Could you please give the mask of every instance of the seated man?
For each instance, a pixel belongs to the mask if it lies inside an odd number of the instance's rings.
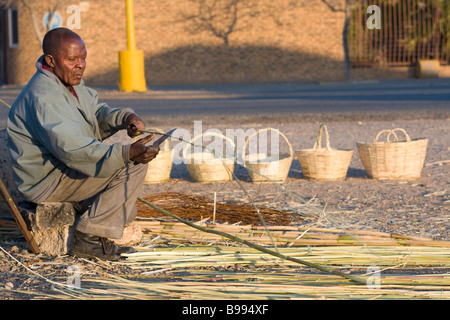
[[[121,129],[126,129],[129,137],[136,137],[144,127],[144,122],[130,109],[113,108],[98,102],[97,93],[84,85],[83,76],[86,65],[86,50],[84,42],[76,33],[64,28],[50,30],[45,36],[43,42],[43,54],[36,63],[37,71],[23,90],[11,108],[7,122],[8,142],[13,168],[14,178],[20,191],[28,202],[72,202],[79,205],[80,213],[71,247],[71,255],[86,257],[96,257],[108,260],[118,260],[121,253],[133,251],[133,248],[119,247],[109,240],[121,238],[125,225],[134,220],[137,214],[136,201],[144,181],[148,162],[155,158],[160,149],[145,145],[153,138],[153,134],[128,145],[115,144],[108,145],[101,142]]]

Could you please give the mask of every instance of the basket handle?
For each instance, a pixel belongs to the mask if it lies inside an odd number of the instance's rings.
[[[383,130],[379,132],[376,136],[374,140],[375,143],[378,142],[380,136],[385,133],[389,133],[388,134],[386,141],[387,143],[388,141],[389,135],[392,134],[393,134],[396,140],[398,140],[398,139],[395,133],[392,133],[392,130]]]
[[[243,151],[243,156],[245,156],[247,146],[251,138],[252,138],[256,135],[261,131],[275,131],[279,133],[287,143],[289,148],[289,152],[292,157],[293,153],[293,149],[289,141],[285,135],[280,131],[278,129],[272,128],[267,128],[263,129],[260,129],[258,130],[247,138],[244,144]]]
[[[399,140],[397,135],[394,133],[397,131],[402,131],[404,134],[406,138],[406,141],[411,141],[410,137],[409,136],[404,129],[400,128],[395,128],[397,129],[387,130],[383,130],[378,133],[374,141],[374,142],[378,142],[379,137],[384,133],[388,133],[386,140],[387,143],[391,141],[389,140],[392,134],[393,135],[395,140],[393,141],[397,141]]]
[[[234,151],[234,156],[235,160],[237,156],[236,153],[236,149],[235,145],[232,140],[231,140],[223,135],[215,132],[206,132],[208,133],[203,133],[196,136],[191,140],[189,144],[185,144],[187,145],[183,148],[182,156],[183,154],[183,158],[186,158],[186,152],[189,147],[197,140],[201,137],[208,136],[213,136],[223,138],[233,147]]]
[[[323,131],[325,131],[326,144],[326,148],[327,150],[331,150],[330,142],[329,140],[329,136],[326,125],[325,124],[321,124],[319,128],[319,131],[317,140],[314,145],[313,149],[320,149],[322,148],[321,143]]]
[[[388,138],[387,138],[389,141],[389,137],[392,133],[394,135],[396,139],[394,140],[397,141],[398,141],[397,135],[395,135],[395,131],[401,131],[405,136],[406,141],[408,142],[412,141],[411,140],[409,136],[404,129],[400,128],[398,128],[391,130],[392,131],[388,134]]]

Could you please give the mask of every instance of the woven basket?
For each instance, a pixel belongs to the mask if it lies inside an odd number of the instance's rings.
[[[412,180],[419,179],[421,174],[426,154],[428,139],[421,138],[411,140],[409,136],[404,129],[397,128],[392,130],[383,130],[378,133],[373,143],[357,143],[357,148],[364,167],[367,173],[370,178],[379,180],[383,179],[398,180]],[[399,140],[395,132],[401,131],[405,136],[405,140]],[[385,142],[378,142],[379,137],[384,133],[388,133]],[[396,140],[390,141],[391,135]]]
[[[320,124],[318,138],[312,149],[304,149],[296,152],[296,155],[300,163],[305,178],[311,180],[331,181],[342,180],[346,178],[347,173],[353,153],[353,150],[339,150],[330,147],[329,137],[326,125]],[[326,141],[326,148],[322,148],[321,143],[323,130],[325,131]]]
[[[235,145],[231,140],[220,134],[212,132],[210,133],[201,134],[193,138],[187,146],[183,150],[183,158],[188,171],[190,173],[191,179],[195,182],[216,182],[229,181],[233,179],[233,175],[236,159],[236,152],[234,158],[220,157],[215,157],[210,151],[194,152],[187,156],[187,149],[193,145],[195,141],[204,136],[214,136],[224,138],[235,150]]]
[[[248,137],[244,145],[243,151],[244,163],[252,182],[269,182],[271,181],[284,182],[287,178],[294,155],[292,147],[289,141],[283,133],[276,129],[271,128],[267,128],[256,131],[253,135]],[[275,156],[269,156],[264,153],[256,153],[245,155],[246,153],[247,146],[251,138],[258,134],[259,131],[275,131],[284,138],[289,147],[289,153],[280,153]]]
[[[172,154],[172,150],[170,149],[168,140],[165,140],[162,147],[157,156],[153,160],[148,163],[148,167],[145,178],[144,183],[148,184],[155,183],[164,182],[169,180],[171,172],[173,159]],[[164,133],[164,132],[157,128],[152,128],[152,130],[159,132]]]

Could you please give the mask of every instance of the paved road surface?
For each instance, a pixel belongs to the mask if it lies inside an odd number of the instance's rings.
[[[147,93],[121,93],[112,87],[97,87],[101,100],[113,106],[131,107],[147,121],[151,119],[160,124],[191,122],[195,120],[201,120],[220,123],[220,122],[243,123],[250,121],[280,123],[296,121],[328,121],[346,119],[354,120],[381,119],[450,119],[450,77],[440,79],[421,79],[370,81],[356,83],[288,84],[242,84],[163,86],[152,86]],[[16,88],[0,88],[0,98],[11,105],[21,90]],[[4,107],[0,107],[0,125],[5,125],[8,110]]]

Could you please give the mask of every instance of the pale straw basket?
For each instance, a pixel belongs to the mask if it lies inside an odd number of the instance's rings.
[[[224,139],[224,141],[229,143],[235,151],[235,144],[231,140],[220,134],[212,132],[209,133],[201,134],[195,137],[191,140],[191,144],[187,144],[183,151],[183,158],[187,169],[190,174],[191,178],[194,182],[214,182],[229,181],[233,179],[233,175],[236,159],[236,153],[234,150],[234,157],[216,157],[211,151],[205,150],[201,152],[192,152],[189,156],[186,151],[190,148],[195,148],[191,145],[201,137],[209,136],[213,136]]]
[[[256,131],[255,133],[248,137],[244,145],[243,152],[244,163],[252,182],[268,182],[273,181],[282,182],[286,181],[294,156],[294,152],[290,143],[286,136],[278,130],[273,128],[266,128]],[[261,131],[274,131],[281,135],[286,142],[289,148],[289,153],[272,153],[270,157],[265,153],[255,153],[246,155],[247,147],[251,138],[252,138]]]
[[[303,171],[304,178],[311,180],[320,180],[325,181],[344,180],[346,177],[349,165],[353,154],[353,150],[340,150],[331,148],[327,129],[325,125],[321,124],[319,128],[318,138],[312,149],[303,149],[295,152]],[[322,148],[321,143],[323,132],[325,130],[326,147]]]
[[[157,156],[153,160],[148,163],[148,167],[145,178],[144,183],[148,184],[155,183],[164,182],[169,180],[171,172],[173,159],[172,154],[172,150],[170,149],[168,139],[163,142],[163,143]],[[152,132],[153,131],[164,133],[164,132],[157,128],[152,128]]]
[[[425,159],[428,139],[421,138],[412,140],[404,129],[398,128],[391,130],[383,130],[378,133],[373,143],[357,143],[358,151],[363,165],[367,173],[370,178],[380,180],[384,179],[399,180],[414,180],[420,178],[421,173]],[[401,132],[405,135],[405,140],[399,140],[396,134],[397,130]],[[378,142],[379,137],[387,132],[386,142]],[[390,137],[394,137],[394,141],[390,141]]]

